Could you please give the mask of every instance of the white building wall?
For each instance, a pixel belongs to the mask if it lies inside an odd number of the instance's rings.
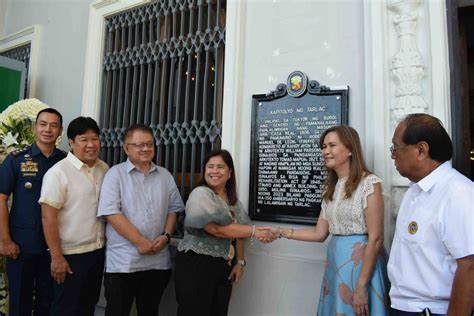
[[[6,14],[7,5],[6,0],[0,0],[0,38],[4,36],[5,35],[4,30]]]
[[[63,114],[65,127],[74,118],[81,115],[82,93],[89,7],[91,0],[77,0],[73,1],[59,0],[30,1],[26,0],[6,0],[6,12],[4,24],[4,36],[12,34],[36,24],[41,26],[41,36],[39,40],[39,50],[37,56],[37,69],[35,97],[58,110]],[[63,149],[68,148],[65,135],[62,144]]]

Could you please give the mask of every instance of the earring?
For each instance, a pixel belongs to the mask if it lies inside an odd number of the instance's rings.
[[[351,151],[348,155],[348,156],[352,156],[352,155]]]

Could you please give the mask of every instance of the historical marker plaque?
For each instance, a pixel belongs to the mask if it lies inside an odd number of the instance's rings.
[[[291,73],[288,79],[288,87],[284,84],[278,85],[277,90],[265,95],[253,95],[252,113],[250,187],[250,218],[259,220],[315,224],[320,212],[322,191],[326,173],[319,146],[319,138],[323,131],[331,126],[348,123],[348,87],[333,89],[319,85],[318,81],[311,81],[307,84],[305,75],[299,71]]]

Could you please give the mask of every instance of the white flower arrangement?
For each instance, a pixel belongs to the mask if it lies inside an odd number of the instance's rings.
[[[29,99],[24,99],[12,104],[0,114],[0,124],[7,123],[9,119],[20,120],[27,118],[31,121],[34,122],[36,118],[37,113],[42,110],[49,107],[46,104],[35,98],[31,98]]]
[[[35,141],[35,136],[32,127],[38,112],[49,107],[46,104],[34,98],[19,101],[11,105],[0,114],[0,162],[4,160],[7,155],[13,151],[22,149],[31,144]]]

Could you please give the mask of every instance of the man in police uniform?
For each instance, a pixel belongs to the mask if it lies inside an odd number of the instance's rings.
[[[426,114],[410,114],[397,126],[392,140],[393,145],[390,149],[396,168],[401,175],[409,179],[411,183],[402,201],[397,219],[395,234],[388,264],[388,273],[391,283],[390,294],[393,316],[424,315],[446,315],[467,316],[471,315],[474,299],[474,235],[473,231],[474,215],[473,204],[474,186],[472,181],[452,168],[450,160],[453,152],[452,143],[446,131],[438,119]]]
[[[55,147],[56,141],[62,132],[62,116],[56,109],[46,108],[38,113],[34,127],[36,142],[23,150],[11,153],[0,167],[0,253],[7,257],[7,274],[9,281],[9,297],[10,315],[32,315],[32,311],[37,315],[49,315],[52,296],[52,279],[50,275],[50,259],[43,233],[41,217],[41,208],[38,202],[40,195],[43,176],[49,168],[65,157],[66,153]],[[13,193],[13,203],[9,213],[7,201]]]

